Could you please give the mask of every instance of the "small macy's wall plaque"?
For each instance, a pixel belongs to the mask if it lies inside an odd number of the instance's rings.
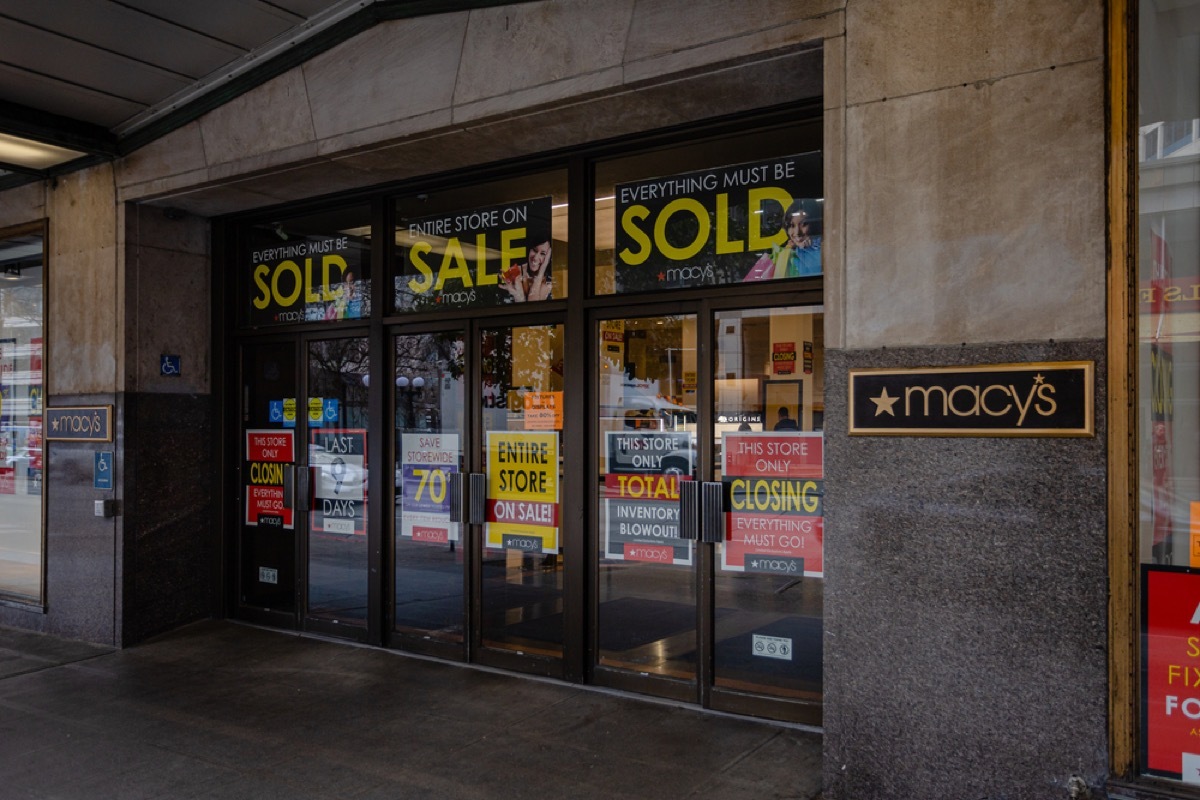
[[[1094,362],[1050,362],[907,369],[873,369],[851,370],[849,379],[850,435],[1053,437],[1090,436],[1094,434]]]

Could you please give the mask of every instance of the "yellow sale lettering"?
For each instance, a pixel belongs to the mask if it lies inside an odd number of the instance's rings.
[[[633,244],[633,248],[625,248],[618,254],[624,264],[637,266],[656,253],[674,261],[687,261],[700,253],[713,236],[712,215],[716,218],[714,247],[717,254],[765,251],[786,241],[786,233],[780,229],[764,237],[759,221],[765,203],[772,201],[787,209],[794,198],[785,190],[778,187],[761,187],[747,190],[748,218],[754,221],[749,227],[747,242],[731,238],[729,228],[729,192],[716,193],[714,216],[697,198],[681,197],[667,203],[656,213],[643,204],[630,204],[622,213],[620,222],[623,232]],[[689,243],[672,243],[666,235],[670,219],[677,214],[691,215],[696,223],[696,233]],[[645,230],[648,220],[652,235]]]
[[[812,480],[799,480],[736,478],[731,483],[731,506],[733,511],[784,513],[789,512],[815,513],[819,507],[820,497],[818,484]]]
[[[286,308],[295,304],[303,296],[306,303],[333,301],[337,297],[330,287],[340,282],[349,267],[345,259],[337,255],[326,255],[320,258],[319,283],[314,274],[314,258],[303,258],[303,268],[295,260],[287,259],[273,266],[261,263],[254,268],[253,279],[258,291],[252,302],[256,309],[262,310],[272,306]],[[331,272],[334,267],[338,268],[336,276]]]
[[[282,485],[284,481],[283,465],[275,463],[254,462],[250,464],[250,483],[257,485]]]
[[[415,293],[421,294],[430,290],[441,291],[448,282],[457,282],[465,289],[498,284],[500,277],[513,263],[523,261],[528,253],[527,248],[517,244],[525,238],[527,231],[525,227],[500,230],[500,264],[497,272],[488,271],[488,259],[491,252],[487,245],[487,234],[476,233],[474,247],[474,269],[473,273],[460,237],[447,238],[440,261],[435,267],[427,257],[434,253],[433,246],[429,241],[418,240],[409,249],[409,260],[419,275],[408,280],[408,288]]]

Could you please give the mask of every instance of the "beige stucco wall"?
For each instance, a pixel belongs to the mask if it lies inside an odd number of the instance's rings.
[[[842,329],[829,337],[852,348],[1104,337],[1105,328],[1105,147],[1103,2],[1091,0],[1047,4],[1025,0],[980,6],[947,0],[893,0],[847,3],[845,89],[845,284],[828,295],[843,306]]]

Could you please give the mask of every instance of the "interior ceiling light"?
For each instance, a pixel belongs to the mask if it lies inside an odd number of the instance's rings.
[[[86,153],[39,142],[7,134],[0,133],[0,162],[38,170],[48,169],[85,156]]]

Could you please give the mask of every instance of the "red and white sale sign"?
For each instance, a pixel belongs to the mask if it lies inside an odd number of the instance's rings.
[[[294,462],[294,430],[246,430],[246,461],[255,462],[290,463]]]
[[[1146,695],[1143,710],[1145,765],[1150,772],[1200,785],[1200,572],[1177,569],[1148,568],[1144,572],[1145,612],[1146,616],[1144,660]]]
[[[724,570],[780,574],[798,577],[823,577],[823,434],[819,432],[726,432],[722,442],[722,480],[726,484],[728,507],[725,541],[721,551],[721,566]]]

